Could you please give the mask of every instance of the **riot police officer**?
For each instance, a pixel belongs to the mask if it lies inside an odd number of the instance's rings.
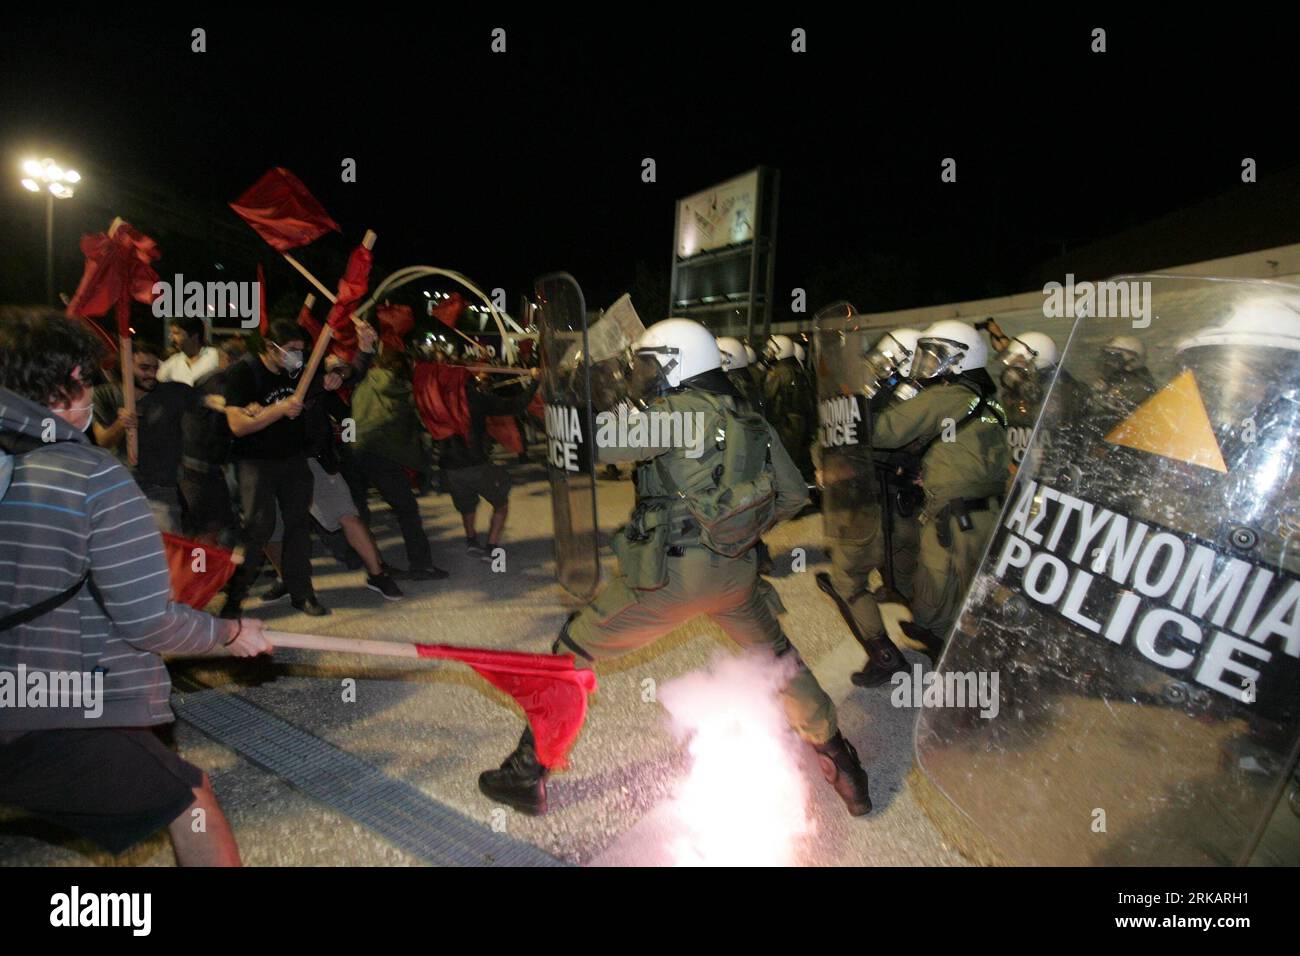
[[[763,416],[765,409],[761,387],[757,384],[750,371],[750,359],[746,347],[736,338],[724,336],[717,339],[717,345],[721,356],[722,368],[745,404],[744,410],[753,411]]]
[[[570,651],[588,665],[642,648],[697,615],[707,615],[735,642],[793,660],[794,673],[781,692],[791,726],[816,752],[821,769],[854,816],[870,812],[868,780],[855,751],[838,729],[834,706],[783,631],[776,616],[784,610],[773,587],[758,575],[754,544],[762,532],[799,511],[807,500],[803,481],[770,425],[755,414],[737,411],[739,397],[724,372],[715,338],[700,324],[686,319],[667,319],[648,328],[632,348],[637,365],[632,380],[650,384],[653,395],[642,414],[661,413],[699,416],[706,441],[700,449],[667,446],[599,449],[601,458],[636,460],[637,503],[629,523],[616,532],[614,546],[621,571],[590,604],[569,618],[557,639],[554,652]],[[531,731],[526,729],[516,749],[499,768],[479,775],[479,788],[486,796],[532,815],[546,813],[548,770],[538,759]]]
[[[1007,416],[995,398],[995,385],[987,372],[988,346],[970,324],[946,319],[925,330],[918,342],[908,383],[918,391],[914,398],[887,408],[875,421],[873,442],[877,450],[904,450],[918,462],[917,479],[925,494],[918,562],[910,597],[913,622],[902,624],[904,633],[931,646],[944,638],[954,619],[997,520],[1009,468],[1005,434]],[[883,677],[871,661],[855,679],[858,684]]]
[[[1156,386],[1147,365],[1145,344],[1138,337],[1123,335],[1114,337],[1101,348],[1101,372],[1093,384],[1089,410],[1090,423],[1102,436],[1115,425],[1123,421],[1131,412],[1155,393]]]
[[[813,478],[813,468],[809,451],[812,435],[814,397],[810,390],[810,382],[799,363],[795,353],[794,342],[789,336],[778,334],[769,339],[765,352],[771,364],[764,381],[763,392],[768,420],[774,427],[783,445],[807,482]]]
[[[919,530],[910,507],[899,507],[899,486],[916,491],[894,462],[884,457],[876,461],[869,446],[871,430],[864,422],[859,438],[868,447],[858,447],[857,428],[852,442],[842,441],[833,423],[844,416],[844,397],[865,404],[863,417],[874,417],[892,402],[904,401],[910,392],[896,395],[897,387],[909,374],[920,333],[908,328],[887,332],[864,355],[859,345],[851,357],[836,355],[836,350],[854,342],[854,332],[840,333],[832,326],[823,352],[824,368],[819,381],[825,409],[820,439],[813,449],[823,493],[823,523],[833,571],[816,575],[817,584],[833,601],[870,658],[863,675],[855,675],[855,682],[872,687],[905,667],[902,655],[886,635],[877,601],[903,603],[910,592],[915,565]],[[870,590],[873,570],[881,575],[884,583],[874,592]]]

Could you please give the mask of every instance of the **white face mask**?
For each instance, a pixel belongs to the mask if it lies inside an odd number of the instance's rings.
[[[277,345],[274,345],[281,357],[281,362],[286,373],[291,376],[297,375],[303,369],[303,355],[302,351],[297,349],[291,350],[286,350]]]
[[[68,407],[63,411],[70,416],[75,413],[86,412],[86,419],[84,424],[80,426],[74,426],[79,428],[82,432],[88,432],[93,421],[93,405],[87,405],[83,406],[72,406]],[[63,419],[72,426],[73,422],[66,418]],[[63,417],[63,415],[58,416]]]

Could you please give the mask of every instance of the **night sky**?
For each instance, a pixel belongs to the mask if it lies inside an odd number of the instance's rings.
[[[1039,285],[1042,262],[1191,203],[1240,189],[1241,158],[1257,159],[1262,180],[1300,163],[1294,122],[1293,28],[1277,23],[1244,28],[1212,21],[1179,25],[1106,16],[991,22],[979,7],[952,14],[918,7],[915,19],[747,14],[732,20],[640,5],[567,22],[502,15],[466,22],[431,13],[353,19],[334,6],[288,14],[269,4],[258,14],[64,14],[47,18],[6,11],[0,77],[0,225],[4,234],[3,301],[39,299],[43,288],[43,207],[18,186],[17,162],[26,155],[55,155],[87,177],[81,194],[58,207],[59,289],[72,292],[80,266],[75,237],[112,219],[97,186],[110,183],[122,196],[153,182],[184,198],[182,208],[235,220],[223,206],[273,164],[293,169],[345,229],[334,250],[341,255],[369,227],[378,230],[377,267],[381,273],[412,263],[448,266],[510,293],[511,308],[536,274],[559,269],[574,273],[598,307],[640,281],[667,285],[675,200],[762,163],[782,171],[775,319],[788,318],[789,288],[807,287],[812,308],[845,295],[867,311],[1015,292]],[[1093,26],[1108,28],[1108,53],[1088,52]],[[790,29],[808,30],[809,53],[790,53]],[[958,183],[940,183],[940,160],[957,158]],[[1239,235],[1223,237],[1225,255],[1256,247]],[[490,53],[490,30],[507,29],[507,53]],[[207,53],[191,53],[190,29],[207,29]],[[339,181],[343,157],[357,160],[358,183]],[[658,182],[640,181],[644,157],[656,159]],[[269,253],[247,232],[249,254]]]

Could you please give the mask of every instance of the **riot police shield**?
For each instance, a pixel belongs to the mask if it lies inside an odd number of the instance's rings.
[[[1279,826],[1274,811],[1295,770],[1300,734],[1300,287],[1275,282],[1131,275],[1073,289],[1075,325],[1061,365],[1078,383],[1092,383],[1095,409],[1053,384],[989,546],[936,672],[911,679],[912,702],[922,707],[916,742],[923,800],[949,834],[977,854],[1020,865],[1185,865],[1300,862],[1300,826]],[[1149,367],[1117,367],[1109,353],[1121,333]],[[1131,396],[1117,415],[1112,401],[1115,393]]]
[[[879,530],[879,518],[869,511],[879,499],[871,451],[868,388],[875,383],[864,356],[880,333],[864,329],[857,311],[848,302],[838,302],[819,311],[813,321],[814,349],[817,365],[817,438],[824,532],[826,538],[856,541],[869,539]]]
[[[579,600],[589,600],[599,585],[599,562],[596,505],[592,381],[585,300],[577,282],[569,274],[553,274],[537,279],[534,285],[547,448],[547,472],[552,494],[553,533],[558,579],[562,587]]]

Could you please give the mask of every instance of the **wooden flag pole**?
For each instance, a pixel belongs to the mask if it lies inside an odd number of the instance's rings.
[[[325,295],[328,300],[332,303],[336,302],[336,296],[294,257],[287,253],[282,253],[283,258],[319,290]]]
[[[128,415],[134,415],[136,410],[134,379],[133,348],[130,336],[119,334],[119,359],[124,406]],[[132,468],[138,465],[138,427],[129,427],[126,434],[128,463]],[[124,221],[121,217],[115,217],[109,227],[107,234],[111,239]]]
[[[290,633],[271,630],[265,630],[264,635],[274,648],[289,648],[359,654],[414,658],[418,658],[419,654],[415,644]]]
[[[293,397],[299,401],[304,399],[311,381],[323,360],[332,338],[332,330],[327,321],[318,336],[310,358],[303,372]],[[372,249],[378,235],[372,230],[367,230],[361,245],[368,250]],[[317,284],[332,303],[337,303],[337,297],[327,291]]]

